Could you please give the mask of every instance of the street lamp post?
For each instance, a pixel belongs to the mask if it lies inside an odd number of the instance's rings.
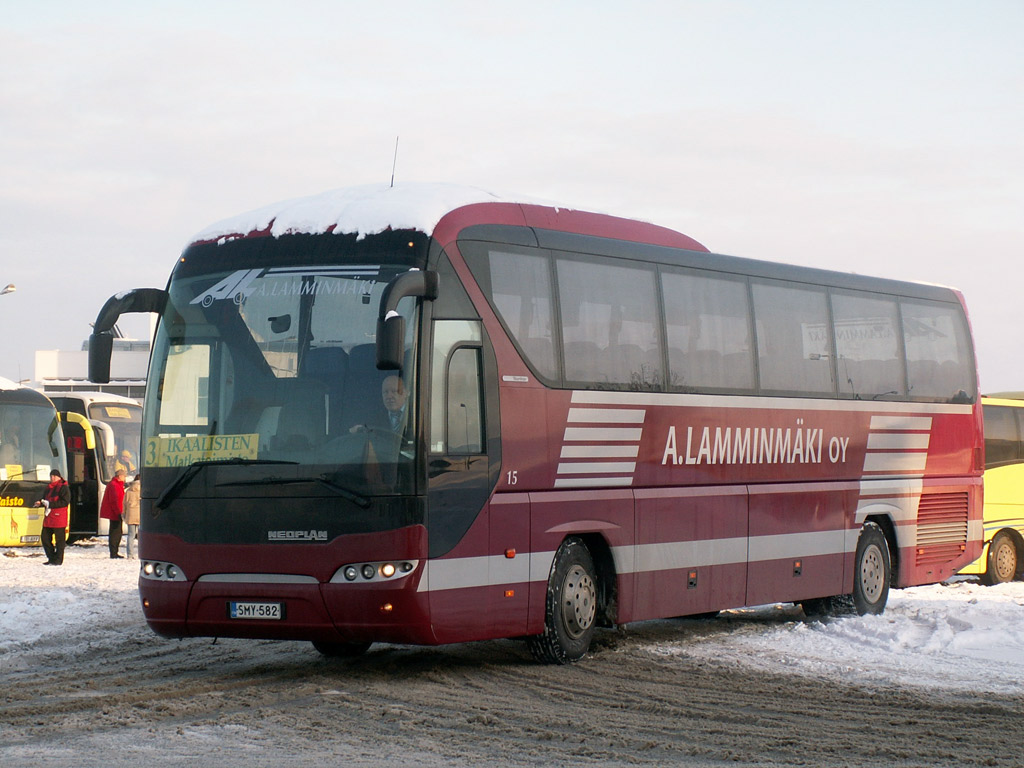
[[[7,285],[2,289],[0,289],[0,295],[4,295],[6,294],[15,292],[17,290],[15,285],[12,283]]]

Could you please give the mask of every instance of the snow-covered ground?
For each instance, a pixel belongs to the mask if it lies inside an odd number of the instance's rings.
[[[647,651],[666,656],[705,657],[755,668],[872,685],[897,685],[1016,694],[1024,694],[1024,581],[989,588],[962,576],[949,583],[892,591],[883,616],[835,618],[822,622],[805,621],[800,610],[785,604],[726,612],[703,632],[683,632],[681,639],[639,644]],[[47,636],[60,635],[65,648],[101,642],[105,634],[122,634],[133,627],[147,634],[137,596],[138,561],[109,559],[104,540],[69,547],[63,568],[45,567],[40,549],[0,549],[0,673],[18,666],[16,655]]]

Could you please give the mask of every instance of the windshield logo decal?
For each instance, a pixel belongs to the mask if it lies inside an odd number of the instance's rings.
[[[219,282],[207,291],[193,299],[190,304],[202,303],[203,307],[210,307],[215,300],[228,299],[234,299],[235,303],[239,303],[244,296],[247,288],[263,271],[262,269],[252,269],[248,270],[238,270]]]
[[[327,541],[327,530],[279,530],[277,531],[268,531],[268,540],[273,542],[276,541]]]
[[[380,265],[353,265],[351,266],[319,267],[288,267],[245,269],[235,271],[195,298],[190,303],[208,307],[218,300],[231,300],[238,305],[257,289],[251,284],[258,278],[264,277],[283,279],[290,281],[311,277],[356,278],[376,278],[380,271]],[[369,293],[369,287],[364,286],[360,290],[364,293]]]

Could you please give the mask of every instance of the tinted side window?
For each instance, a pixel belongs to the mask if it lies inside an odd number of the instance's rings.
[[[475,248],[466,247],[467,261],[484,291],[489,294],[493,307],[522,352],[526,361],[542,378],[557,379],[558,375],[553,335],[553,302],[549,262],[547,256],[541,253],[525,253],[508,250],[487,250],[485,259]]]
[[[963,313],[956,306],[918,301],[902,300],[901,305],[904,341],[906,353],[909,396],[914,399],[950,402],[973,402],[976,394],[976,384],[970,342]]]
[[[832,303],[836,353],[837,382],[840,395],[863,399],[879,399],[905,395],[904,365],[899,342],[899,319],[896,299],[858,294],[833,293]]]
[[[755,384],[748,295],[745,281],[714,276],[662,271],[661,279],[666,321],[670,388],[683,391],[714,390],[752,390]]]
[[[1020,458],[1020,437],[1018,429],[1017,416],[1014,408],[1004,406],[988,405],[983,405],[986,463],[986,468],[1018,462]]]
[[[760,385],[762,390],[823,396],[833,395],[835,391],[832,374],[830,329],[825,292],[820,289],[790,286],[772,283],[754,283],[752,287],[756,322]]]
[[[659,340],[654,269],[635,267],[603,259],[591,261],[557,258],[556,263],[566,381],[638,390],[663,389]]]
[[[483,399],[481,394],[482,374],[479,349],[463,347],[453,351],[449,361],[447,379],[447,440],[449,453],[462,454],[479,454],[484,452],[483,427]]]

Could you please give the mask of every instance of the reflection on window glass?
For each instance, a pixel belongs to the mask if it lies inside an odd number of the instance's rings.
[[[497,251],[490,251],[489,259],[492,298],[498,312],[529,362],[542,377],[557,378],[552,331],[552,301],[548,260],[545,256]]]
[[[210,349],[208,345],[170,345],[160,386],[160,423],[180,425],[206,425],[208,418],[208,392]]]
[[[894,299],[857,294],[834,293],[832,298],[837,364],[839,394],[868,399],[904,394],[904,375],[902,357],[900,353],[898,330],[899,325],[897,305]]]
[[[817,289],[787,286],[771,283],[754,283],[753,288],[754,309],[757,320],[757,331],[760,383],[763,390],[819,395],[834,393],[830,349],[830,336],[825,291]]]
[[[663,299],[665,306],[671,387],[688,391],[700,389],[751,390],[754,386],[753,358],[750,337],[749,309],[745,282],[698,275],[662,272]]]
[[[459,348],[453,352],[448,366],[447,421],[448,452],[456,454],[478,454],[483,452],[483,430],[480,357],[478,348]]]
[[[53,409],[41,406],[18,404],[0,404],[0,480],[49,480],[49,473],[52,468],[63,469],[65,462],[61,432]]]
[[[663,385],[657,327],[657,307],[654,272],[650,269],[624,266],[607,261],[593,262],[558,259],[557,269],[566,380],[641,390],[661,389]]]
[[[450,448],[446,440],[445,430],[449,423],[449,358],[454,356],[453,351],[462,345],[472,345],[479,346],[482,334],[480,322],[467,320],[438,320],[433,323],[433,349],[431,365],[430,433],[429,438],[430,451],[436,453],[447,452]],[[458,402],[470,404],[466,392],[466,381],[463,377],[461,383],[457,382],[454,390],[465,397]],[[472,433],[471,425],[464,432]],[[464,368],[459,375],[465,376]]]
[[[973,401],[975,394],[975,378],[972,365],[971,348],[963,318],[957,308],[945,305],[903,300],[901,306],[910,398],[964,402]]]

